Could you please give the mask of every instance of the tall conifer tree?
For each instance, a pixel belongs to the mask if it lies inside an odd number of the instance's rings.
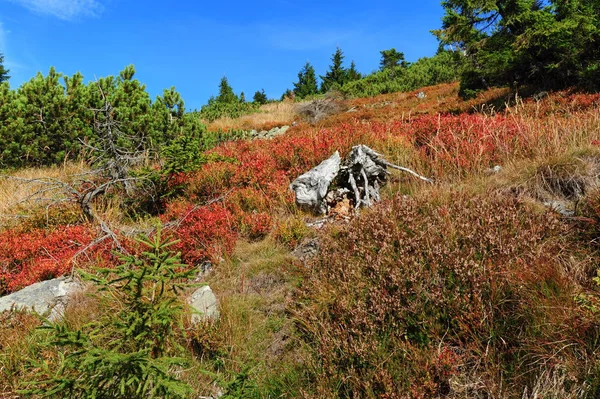
[[[380,51],[381,57],[380,66],[380,70],[384,71],[383,70],[399,66],[404,68],[408,66],[407,62],[405,60],[405,56],[403,52],[398,52],[395,48],[391,48],[391,49]]]
[[[257,103],[258,104],[265,104],[268,102],[268,98],[263,88],[261,91],[256,91],[253,97],[253,102]]]
[[[469,59],[470,64],[461,77],[461,93],[466,96],[488,86],[524,84],[550,88],[557,88],[570,85],[585,84],[600,89],[600,79],[597,72],[600,67],[600,2],[596,0],[449,0],[444,0],[442,4],[445,10],[442,29],[434,32],[444,45],[460,49]]]
[[[232,87],[229,85],[227,77],[224,76],[221,80],[219,86],[219,94],[216,99],[217,102],[224,103],[232,103],[239,102],[239,98],[233,91]]]
[[[294,82],[294,92],[296,96],[300,98],[304,98],[308,96],[313,95],[318,93],[318,88],[316,76],[314,68],[308,61],[304,66],[298,74],[298,82]]]
[[[342,50],[338,47],[333,55],[331,59],[332,63],[329,68],[325,75],[326,76],[321,76],[322,81],[321,88],[321,92],[325,93],[335,86],[341,87],[346,83],[347,79],[347,70],[343,67],[343,63],[344,57]]]
[[[358,80],[362,78],[362,74],[356,69],[356,66],[354,61],[352,61],[350,67],[347,72],[347,82]]]

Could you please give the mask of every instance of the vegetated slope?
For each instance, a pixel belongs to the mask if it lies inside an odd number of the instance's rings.
[[[301,123],[274,140],[232,141],[217,146],[199,171],[173,173],[168,184],[177,194],[166,203],[164,213],[144,223],[164,223],[187,264],[193,267],[209,259],[215,266],[209,281],[225,305],[221,323],[189,330],[186,342],[192,367],[183,376],[201,393],[216,381],[233,397],[523,397],[576,397],[581,392],[596,393],[597,305],[598,293],[592,280],[595,258],[594,201],[577,225],[513,197],[512,182],[528,178],[544,161],[548,165],[554,157],[599,156],[595,148],[600,139],[600,95],[557,92],[538,101],[514,99],[501,89],[467,102],[459,100],[457,84],[446,84],[413,91],[350,101],[345,111],[314,126]],[[294,178],[339,150],[343,155],[356,144],[365,144],[385,154],[390,161],[413,168],[439,182],[433,189],[404,175],[395,175],[387,192],[392,198],[398,190],[415,198],[407,200],[399,197],[376,207],[348,226],[334,226],[321,232],[323,251],[307,270],[282,255],[284,246],[297,244],[309,232],[302,222],[309,217],[296,209],[288,185]],[[57,209],[49,219],[41,217],[0,232],[10,247],[0,247],[2,292],[66,271],[76,250],[89,244],[93,238],[83,235],[66,249],[48,239],[69,229],[95,230]],[[3,390],[12,393],[19,379],[32,373],[18,366],[29,354],[17,354],[9,348],[0,356]],[[269,236],[241,255],[235,240],[260,240]],[[505,166],[500,178],[485,177],[486,169],[498,164]],[[109,262],[103,248],[87,253],[88,266],[99,256]],[[2,334],[28,334],[30,323]],[[258,299],[280,289],[271,302]],[[268,258],[276,254],[278,261],[267,268]],[[271,349],[269,360],[261,361],[260,356]],[[119,215],[111,215],[115,222],[126,223]],[[240,326],[250,320],[256,323],[245,329]],[[48,272],[38,273],[40,265],[47,265]],[[212,377],[198,377],[208,369]]]
[[[424,398],[437,397],[521,397],[527,388],[531,397],[577,397],[589,388],[591,397],[595,397],[598,381],[594,370],[597,364],[598,317],[587,306],[598,297],[589,290],[593,284],[589,278],[596,266],[570,226],[551,213],[536,213],[514,198],[494,194],[472,195],[450,191],[432,198],[430,194],[409,199],[398,196],[353,221],[348,228],[324,239],[320,255],[307,272],[292,308],[299,319],[299,332],[314,350],[316,391],[322,397],[379,397],[383,395]]]

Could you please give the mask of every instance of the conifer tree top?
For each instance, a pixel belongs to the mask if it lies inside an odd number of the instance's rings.
[[[4,54],[0,53],[0,83],[1,83],[8,80],[11,77],[7,74],[11,71],[10,70],[5,68],[4,65]]]
[[[343,66],[344,55],[341,49],[337,46],[336,52],[333,54],[331,59],[332,63],[329,68],[325,75],[326,76],[321,76],[322,82],[321,89],[322,93],[327,91],[337,84],[341,87],[347,80],[347,70]]]

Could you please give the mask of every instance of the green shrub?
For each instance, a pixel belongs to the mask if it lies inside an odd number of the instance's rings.
[[[361,79],[346,84],[340,89],[344,95],[352,97],[370,97],[387,93],[411,91],[419,88],[458,80],[462,62],[462,58],[457,53],[449,52],[442,52],[433,57],[420,59],[415,63],[407,67],[402,66],[390,67],[367,76]]]
[[[258,103],[246,102],[230,102],[232,103],[219,102],[212,98],[207,102],[209,103],[201,107],[200,113],[200,117],[204,120],[211,122],[219,118],[228,117],[234,119],[247,114],[258,113],[260,105]]]
[[[38,369],[37,380],[26,383],[26,389],[21,393],[47,397],[94,398],[188,398],[191,393],[191,388],[179,380],[172,372],[184,365],[184,360],[172,355],[182,349],[176,342],[182,331],[183,306],[177,298],[178,293],[189,285],[183,282],[192,275],[193,270],[186,272],[177,255],[168,252],[168,248],[175,242],[162,242],[159,233],[151,240],[147,239],[138,241],[147,250],[138,255],[121,255],[122,263],[114,269],[99,269],[97,275],[83,275],[98,284],[106,308],[101,318],[75,330],[63,323],[47,323],[43,328],[47,333],[41,349],[58,351],[58,364],[51,368],[44,359],[33,364]]]
[[[276,240],[291,249],[295,248],[304,238],[310,235],[311,231],[301,217],[289,217],[277,223],[273,233]]]
[[[166,91],[153,102],[144,84],[134,78],[135,68],[131,65],[120,72],[118,77],[108,76],[86,84],[82,75],[77,73],[70,77],[62,74],[51,68],[46,76],[40,73],[13,91],[6,82],[0,84],[0,168],[8,168],[53,165],[72,158],[87,157],[90,148],[83,146],[82,142],[93,145],[97,140],[97,133],[94,129],[94,124],[103,122],[93,110],[102,109],[108,100],[111,106],[111,117],[119,124],[119,128],[137,149],[141,142],[148,151],[158,151],[160,146],[178,136],[183,131],[199,132],[205,129],[195,114],[185,113],[183,100],[173,87]]]

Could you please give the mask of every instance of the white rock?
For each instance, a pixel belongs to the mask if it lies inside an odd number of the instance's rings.
[[[206,285],[199,288],[190,295],[188,302],[194,312],[192,315],[192,323],[194,324],[202,322],[202,321],[218,319],[219,315],[217,299],[210,287]]]
[[[83,289],[83,285],[79,282],[67,277],[62,277],[33,284],[21,290],[0,298],[0,312],[13,309],[33,311],[41,315],[47,315],[50,320],[55,321],[61,317],[68,301],[70,295]]]

